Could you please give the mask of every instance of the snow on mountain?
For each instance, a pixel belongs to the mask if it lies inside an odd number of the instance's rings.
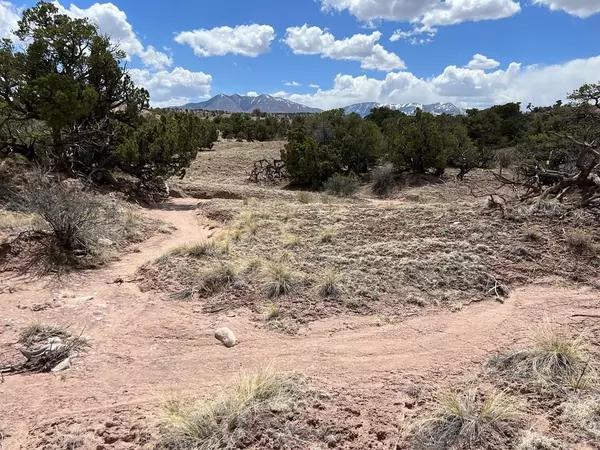
[[[393,104],[386,104],[371,102],[364,103],[360,103],[348,106],[344,108],[346,114],[356,113],[363,117],[365,117],[370,114],[371,110],[378,107],[387,107],[394,110],[398,110],[409,115],[413,115],[417,108],[435,115],[447,114],[452,115],[462,115],[466,114],[466,110],[451,103],[437,103],[425,105],[417,103]]]
[[[220,94],[204,102],[185,104],[178,109],[241,112],[250,113],[257,109],[267,113],[315,113],[322,111],[315,108],[311,108],[285,99],[269,95],[249,96],[244,96],[237,94],[229,96],[224,94]]]

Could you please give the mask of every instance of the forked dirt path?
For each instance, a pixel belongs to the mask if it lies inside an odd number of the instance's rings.
[[[160,396],[171,391],[212,392],[241,368],[251,369],[272,362],[280,369],[305,372],[333,386],[358,392],[377,388],[386,381],[417,374],[440,380],[467,370],[472,363],[484,361],[492,352],[517,345],[526,339],[534,323],[548,318],[568,325],[574,313],[599,314],[600,302],[597,293],[586,290],[573,291],[546,285],[536,285],[515,291],[505,305],[491,301],[475,304],[455,313],[444,311],[410,318],[400,323],[375,327],[378,318],[339,317],[313,324],[305,335],[293,337],[275,333],[259,327],[242,310],[233,315],[208,316],[202,313],[200,305],[193,302],[169,302],[151,293],[141,293],[136,283],[107,284],[117,278],[130,279],[140,265],[158,256],[171,247],[206,237],[209,230],[201,226],[195,213],[196,200],[176,200],[159,210],[149,210],[145,213],[170,222],[178,228],[170,235],[158,235],[140,245],[138,253],[132,253],[105,270],[86,273],[64,286],[78,297],[56,300],[57,306],[35,312],[27,308],[52,300],[53,290],[39,283],[25,283],[17,279],[9,280],[20,289],[16,292],[0,294],[0,349],[14,341],[19,328],[32,319],[69,324],[76,330],[83,328],[92,339],[92,350],[65,373],[6,377],[0,385],[0,425],[11,435],[2,442],[3,450],[31,448],[27,432],[34,427],[46,427],[63,419],[84,415],[99,420],[129,410],[152,412]],[[241,343],[230,351],[219,345],[213,336],[215,328],[226,325],[233,329]],[[92,300],[80,299],[92,295]]]

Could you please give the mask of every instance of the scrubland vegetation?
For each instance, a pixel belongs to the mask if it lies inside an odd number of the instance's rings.
[[[598,291],[600,263],[599,207],[600,199],[600,84],[586,84],[569,95],[569,101],[544,108],[513,103],[468,112],[466,116],[435,116],[418,110],[414,116],[378,107],[366,119],[337,110],[313,115],[219,114],[208,117],[190,112],[150,109],[148,92],[134,85],[126,71],[124,53],[89,22],[61,15],[54,4],[44,2],[23,11],[16,36],[28,46],[3,41],[0,47],[0,268],[8,281],[0,283],[5,331],[0,331],[0,381],[29,372],[50,384],[26,384],[58,409],[75,405],[43,429],[26,430],[23,448],[158,448],[175,450],[348,448],[439,449],[539,449],[594,448],[600,435],[597,306],[573,304],[553,315],[569,325],[549,322],[543,315],[552,298],[537,299],[524,329],[504,331],[512,317],[494,325],[486,336],[475,333],[450,352],[429,347],[428,337],[442,332],[450,341],[457,332],[446,324],[458,313],[510,307],[516,316],[534,293],[528,286],[562,286],[574,293]],[[329,338],[339,333],[353,345],[371,346],[352,366],[364,366],[363,373],[324,378],[326,357],[295,368],[300,353],[334,355]],[[76,289],[98,289],[101,299],[48,291],[45,282],[68,271],[77,275]],[[387,333],[425,316],[437,318],[415,339],[379,346]],[[222,322],[242,326],[242,336],[230,346],[219,348],[205,331]],[[430,360],[427,372],[409,373],[400,357],[410,345]],[[168,393],[166,387],[188,381],[191,374],[217,395]],[[468,359],[461,354],[484,338],[489,359],[454,368]],[[119,375],[133,367],[143,373],[143,382],[118,385]],[[98,429],[81,424],[107,409],[116,413]],[[62,391],[59,401],[51,395],[65,383],[76,384],[85,401]],[[133,405],[143,411],[143,426],[126,424]],[[266,357],[280,357],[287,371],[264,366]],[[71,369],[78,372],[45,379],[37,373]],[[162,407],[150,399],[146,384],[161,391]],[[19,399],[12,412],[39,407],[41,400],[27,404]],[[383,354],[387,368],[371,367],[371,356]],[[101,338],[89,340],[76,332],[89,326]],[[0,445],[11,433],[0,416]],[[109,381],[95,379],[108,365]],[[128,354],[117,354],[109,345],[120,345]],[[106,430],[127,429],[123,438]],[[169,201],[169,196],[190,197],[179,202]],[[247,369],[226,383],[240,366]]]

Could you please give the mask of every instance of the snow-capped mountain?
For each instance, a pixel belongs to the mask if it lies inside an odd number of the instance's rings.
[[[360,103],[348,106],[344,108],[346,114],[356,113],[364,117],[370,114],[371,110],[378,107],[387,107],[391,109],[401,111],[409,115],[413,115],[417,108],[435,115],[447,114],[452,115],[462,115],[466,114],[466,110],[451,103],[437,103],[425,105],[417,103],[395,104],[384,104],[373,102],[367,102],[365,103]]]
[[[322,111],[315,108],[311,108],[285,99],[269,95],[249,96],[244,96],[236,94],[232,95],[220,94],[204,102],[187,104],[178,108],[180,109],[222,111],[243,113],[251,113],[258,108],[261,112],[272,113],[317,113]]]

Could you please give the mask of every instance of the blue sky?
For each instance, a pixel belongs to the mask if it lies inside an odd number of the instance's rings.
[[[87,17],[98,25],[101,31],[118,40],[130,56],[129,66],[134,80],[148,88],[154,105],[161,106],[197,101],[221,93],[269,93],[320,108],[338,107],[361,101],[374,101],[395,103],[448,101],[463,106],[483,106],[510,101],[540,104],[552,103],[584,82],[598,82],[600,78],[600,47],[597,40],[600,27],[600,0],[398,0],[171,0],[115,0],[111,3],[79,0],[59,3],[65,13],[78,17]],[[36,3],[0,0],[0,35],[9,36],[20,10]]]

